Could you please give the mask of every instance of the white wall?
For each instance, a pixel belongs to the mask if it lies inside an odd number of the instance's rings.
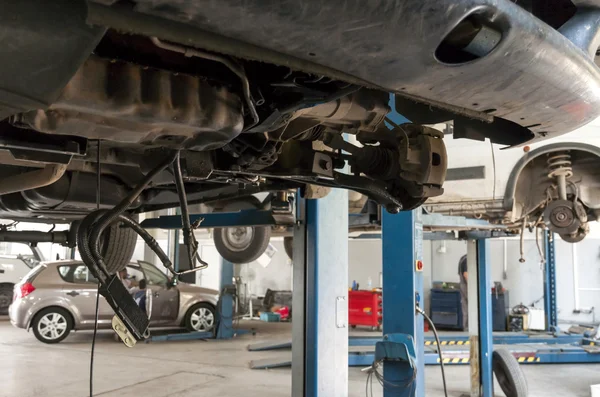
[[[267,289],[278,290],[292,290],[292,264],[284,250],[282,238],[271,238],[271,244],[276,250],[275,254],[268,265],[264,267],[257,261],[248,264],[236,265],[234,270],[235,274],[240,276],[247,285],[249,295],[264,296]]]

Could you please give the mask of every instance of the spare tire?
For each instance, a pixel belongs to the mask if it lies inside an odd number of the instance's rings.
[[[511,352],[505,349],[498,349],[493,352],[492,363],[493,371],[497,378],[498,382],[506,397],[527,397],[528,393],[528,388],[525,376],[520,367],[518,362]]]
[[[232,263],[238,264],[249,263],[259,258],[266,250],[270,241],[271,233],[271,227],[244,227],[215,228],[213,232],[213,239],[217,250],[224,259]],[[242,200],[229,203],[223,208],[223,212],[231,212],[259,208],[261,202],[253,196]]]
[[[104,260],[106,266],[109,273],[113,274],[124,268],[130,261],[133,255],[137,241],[137,234],[133,229],[123,226],[120,222],[110,225],[104,232],[101,237],[100,252]]]

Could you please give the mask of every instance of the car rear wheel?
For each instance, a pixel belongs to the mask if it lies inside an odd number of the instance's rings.
[[[13,284],[2,284],[0,287],[0,315],[4,315],[8,314],[8,308],[12,302]]]
[[[262,227],[240,226],[242,227],[214,228],[213,237],[216,249],[223,258],[231,263],[238,264],[249,263],[257,259],[264,253],[268,246],[271,235],[271,227]],[[259,207],[260,203],[256,198],[253,197],[247,200],[241,201],[228,204],[223,210],[225,212],[254,209]]]
[[[32,326],[34,334],[39,341],[50,344],[59,343],[67,337],[73,328],[73,325],[70,314],[64,309],[52,307],[50,308],[44,309],[37,314],[32,322]]]
[[[216,322],[216,315],[214,307],[212,305],[205,303],[198,303],[190,308],[186,314],[185,323],[186,328],[191,332],[208,332],[213,330]]]

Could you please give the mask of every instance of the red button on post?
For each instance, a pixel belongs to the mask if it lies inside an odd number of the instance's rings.
[[[416,271],[423,271],[423,262],[421,260],[417,260],[416,263]]]

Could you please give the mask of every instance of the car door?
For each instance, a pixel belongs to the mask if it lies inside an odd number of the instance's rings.
[[[179,293],[176,287],[172,287],[169,280],[165,274],[148,262],[138,261],[144,273],[148,288],[152,291],[152,299],[151,322],[163,324],[170,323],[174,323],[177,319],[179,307]]]
[[[73,313],[81,319],[81,328],[89,328],[93,327],[95,320],[95,309],[98,286],[98,281],[89,271],[87,267],[83,264],[66,264],[58,267],[58,271],[61,277],[65,281],[61,292],[66,303]],[[114,314],[113,310],[106,301],[104,297],[100,295],[99,300],[98,320],[99,324],[109,324]]]

